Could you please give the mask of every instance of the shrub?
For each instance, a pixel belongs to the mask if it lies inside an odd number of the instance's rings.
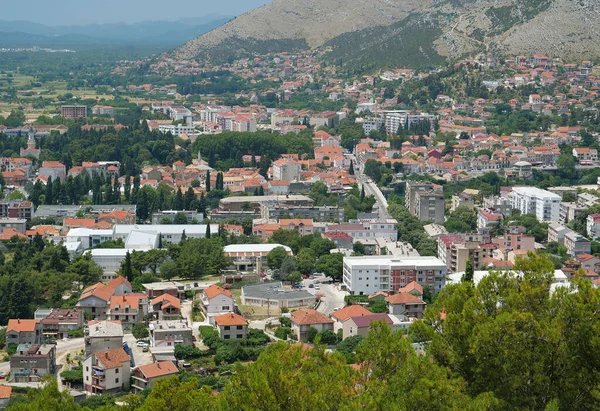
[[[134,324],[131,331],[133,335],[137,340],[142,339],[148,338],[149,334],[149,332],[145,324],[143,323],[137,323],[135,324]]]
[[[307,340],[309,343],[313,343],[316,336],[317,336],[318,332],[318,330],[314,327],[310,327],[307,333]]]
[[[278,319],[280,320],[279,321],[281,325],[281,326],[286,327],[291,327],[291,320],[290,318],[282,317]]]
[[[281,309],[280,309],[282,314],[290,312],[288,311],[290,310],[286,307],[281,307]]]
[[[206,356],[210,354],[210,352],[201,350],[194,346],[185,346],[181,344],[175,345],[175,351],[174,351],[176,359],[189,360]]]
[[[75,369],[63,371],[60,375],[62,379],[69,383],[73,385],[83,385],[83,371],[82,367],[76,367]]]
[[[16,352],[18,345],[14,343],[9,343],[7,346],[7,353],[10,357],[11,356],[16,353]]]
[[[275,334],[276,337],[282,339],[282,340],[286,340],[289,334],[291,334],[291,328],[289,327],[280,327],[276,329]]]
[[[68,336],[72,338],[82,338],[84,333],[83,330],[84,329],[74,329],[76,330],[71,330],[68,332]]]
[[[317,338],[314,339],[317,340],[322,344],[330,345],[334,345],[338,342],[338,338],[336,334],[330,330],[323,330],[317,334]]]

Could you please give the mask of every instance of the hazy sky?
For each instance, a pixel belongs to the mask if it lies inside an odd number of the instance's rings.
[[[45,24],[49,26],[60,25],[78,25],[94,23],[135,22],[147,20],[177,20],[190,17],[201,17],[205,15],[214,14],[225,16],[237,15],[270,2],[270,0],[177,0],[173,1],[157,0],[102,0],[98,1],[90,0],[0,0],[0,20],[22,20]]]

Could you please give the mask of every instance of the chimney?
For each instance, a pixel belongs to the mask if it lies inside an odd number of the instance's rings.
[[[159,369],[161,369],[160,363],[157,363],[158,370]]]
[[[108,359],[109,357],[108,352],[105,352],[105,358]]]

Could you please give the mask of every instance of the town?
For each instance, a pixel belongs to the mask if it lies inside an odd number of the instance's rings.
[[[567,298],[569,291],[600,287],[600,107],[598,66],[590,61],[570,62],[535,53],[502,59],[483,54],[429,69],[397,67],[370,73],[347,73],[322,61],[325,50],[266,54],[213,65],[178,59],[166,54],[75,71],[65,79],[42,80],[26,66],[0,73],[0,168],[3,197],[0,201],[0,356],[0,408],[55,379],[58,390],[67,392],[74,402],[91,407],[97,397],[111,395],[111,401],[149,395],[155,385],[175,375],[182,385],[193,377],[211,392],[224,393],[238,375],[237,362],[260,364],[261,355],[282,341],[292,347],[324,347],[340,356],[344,369],[362,371],[368,366],[358,347],[381,333],[382,324],[418,353],[436,339],[431,335],[457,319],[459,303],[442,295],[468,281],[474,287],[503,287],[499,278],[528,282],[530,265],[541,260],[552,294]],[[491,298],[483,310],[506,304]]]

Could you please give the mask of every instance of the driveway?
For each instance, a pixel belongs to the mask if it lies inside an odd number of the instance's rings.
[[[343,308],[345,305],[344,297],[348,294],[344,291],[341,291],[338,285],[334,284],[319,284],[319,289],[311,288],[308,287],[309,284],[316,284],[313,280],[307,279],[303,281],[304,289],[314,295],[321,294],[321,301],[317,310],[322,313],[328,315],[332,313],[337,308]]]

